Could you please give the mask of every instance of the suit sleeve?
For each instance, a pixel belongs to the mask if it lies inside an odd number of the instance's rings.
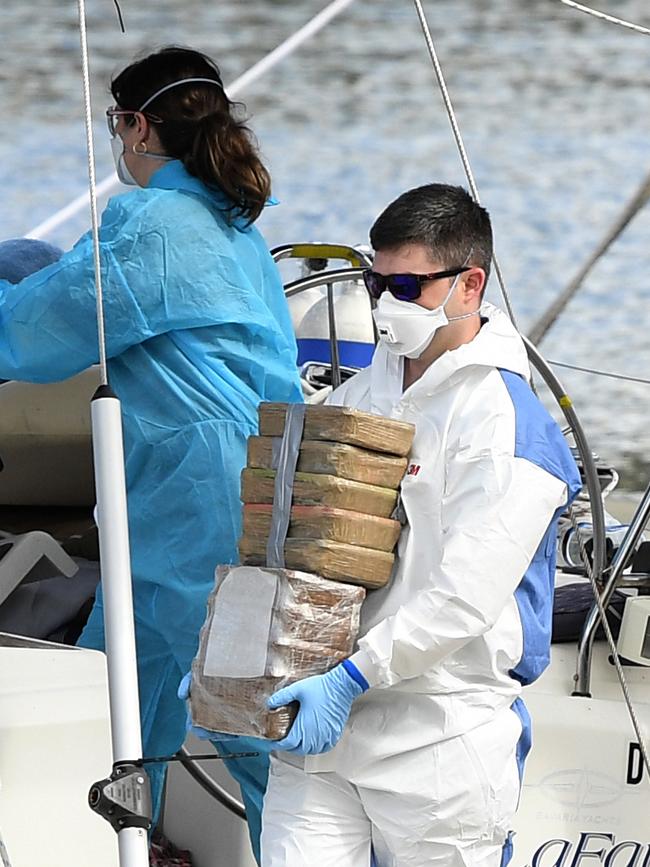
[[[100,256],[104,301],[106,349],[109,359],[154,336],[173,330],[197,327],[222,321],[237,322],[249,309],[250,303],[239,268],[213,241],[209,245],[203,235],[202,212],[186,197],[166,191],[161,195],[144,190],[111,199],[104,213],[100,233]],[[85,235],[57,262],[13,284],[0,280],[0,378],[44,383],[61,380],[80,372],[98,361],[98,339],[93,246],[90,234]],[[212,219],[205,217],[207,227],[212,229]]]
[[[528,460],[486,449],[475,449],[469,436],[468,443],[448,459],[447,480],[441,508],[444,547],[439,565],[429,574],[425,589],[407,601],[391,616],[375,625],[359,642],[359,649],[351,658],[372,686],[389,686],[402,680],[419,676],[488,630],[495,624],[524,575],[558,508],[567,502],[566,483]],[[410,564],[429,563],[431,538],[412,538],[408,542],[413,545]]]

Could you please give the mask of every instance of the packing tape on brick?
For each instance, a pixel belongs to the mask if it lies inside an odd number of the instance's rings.
[[[290,521],[294,479],[304,427],[306,404],[289,404],[287,408],[284,431],[280,447],[276,472],[271,523],[266,552],[267,566],[273,568],[285,568],[284,548]]]
[[[272,449],[271,464],[271,468],[275,470],[278,466],[280,458],[282,443],[282,437],[272,437],[271,447]]]

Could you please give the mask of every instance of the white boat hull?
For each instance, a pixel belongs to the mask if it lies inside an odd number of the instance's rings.
[[[576,653],[574,645],[554,645],[551,667],[536,684],[523,692],[533,720],[533,748],[526,764],[521,802],[517,817],[513,867],[645,867],[650,863],[650,781],[643,771],[640,754],[613,665],[609,661],[606,643],[595,644],[591,698],[571,696]],[[625,671],[637,714],[644,729],[646,742],[650,733],[650,668],[626,667]]]
[[[110,774],[112,760],[105,656],[101,653],[26,639],[10,639],[0,635],[0,830],[11,867],[119,867],[117,837],[108,823],[91,811],[86,801],[90,785]],[[18,646],[6,646],[7,641]]]

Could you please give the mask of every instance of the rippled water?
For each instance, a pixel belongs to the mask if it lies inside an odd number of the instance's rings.
[[[426,0],[425,5],[482,198],[495,222],[498,255],[519,323],[524,331],[576,272],[649,170],[650,39],[574,12],[554,0]],[[271,245],[293,240],[367,241],[367,228],[384,205],[406,188],[431,180],[465,182],[412,3],[407,0],[357,0],[318,36],[243,94],[283,206],[266,212],[260,224]],[[65,205],[86,186],[76,4],[70,0],[4,0],[0,52],[0,98],[4,130],[0,145],[0,237],[20,235]],[[171,42],[193,45],[215,56],[230,82],[325,5],[325,0],[255,0],[121,2],[128,34],[120,34],[112,0],[92,0],[88,7],[99,179],[113,168],[102,115],[108,98],[107,79],[137,52]],[[650,283],[647,276],[650,207],[646,207],[596,269],[541,347],[549,358],[650,377]],[[604,456],[624,464],[637,487],[643,480],[639,466],[650,461],[648,425],[650,386],[561,372],[594,446]],[[650,26],[648,0],[599,0],[599,8]],[[54,233],[51,240],[69,246],[87,226],[84,214]],[[490,296],[498,302],[496,282]]]

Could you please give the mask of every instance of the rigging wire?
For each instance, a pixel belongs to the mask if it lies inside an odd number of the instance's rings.
[[[569,7],[588,14],[599,19],[607,21],[632,30],[645,35],[650,35],[650,29],[600,11],[594,9],[579,3],[574,0],[560,0],[560,2]]]
[[[454,110],[426,17],[420,0],[414,0],[414,2],[438,83],[465,173],[473,196],[476,202],[480,204],[480,197],[473,173]],[[495,254],[492,258],[496,275],[508,314],[516,328],[516,321],[503,275]]]
[[[554,366],[610,378],[620,380],[650,385],[650,379],[628,375],[592,368],[555,361],[547,359],[547,363]]]
[[[96,290],[96,314],[98,330],[98,335],[100,378],[101,385],[106,386],[108,382],[105,335],[105,329],[101,272],[99,233],[99,224],[97,208],[96,178],[95,169],[93,132],[92,127],[92,112],[86,20],[85,0],[78,0],[78,9],[81,50],[85,124],[87,148],[90,205],[93,247],[94,270]]]
[[[126,33],[124,21],[122,11],[120,5],[119,0],[112,0],[115,6],[119,24],[122,33]]]
[[[594,267],[610,248],[619,238],[630,223],[647,203],[650,196],[650,173],[644,179],[597,247],[570,282],[542,313],[531,328],[528,337],[534,344],[538,345],[570,303]]]

